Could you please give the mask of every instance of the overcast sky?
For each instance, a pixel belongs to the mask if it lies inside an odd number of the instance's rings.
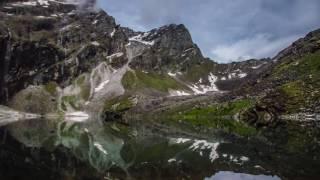
[[[99,6],[115,17],[116,21],[123,26],[129,27],[135,30],[145,31],[171,23],[180,24],[185,24],[190,31],[194,41],[201,49],[204,55],[218,62],[226,62],[254,58],[272,57],[279,51],[289,45],[295,40],[303,36],[307,33],[320,27],[320,0],[99,0]]]

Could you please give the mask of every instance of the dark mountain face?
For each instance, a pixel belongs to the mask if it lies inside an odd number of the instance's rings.
[[[1,39],[3,50],[8,49],[5,51],[1,51],[1,61],[4,65],[5,70],[0,72],[5,73],[2,88],[2,92],[7,92],[10,97],[19,91],[25,88],[29,85],[34,85],[45,84],[51,81],[55,81],[63,86],[67,86],[76,77],[85,72],[91,71],[97,64],[105,59],[105,57],[116,52],[125,51],[125,46],[127,39],[124,33],[118,29],[114,19],[103,11],[78,10],[75,4],[66,4],[53,1],[47,1],[43,4],[26,4],[19,2],[21,4],[7,4],[1,8],[2,14],[1,22],[3,25],[1,31]],[[120,63],[126,60],[119,60]],[[113,37],[110,35],[113,31]]]
[[[134,36],[128,38],[133,43],[138,43],[149,47],[144,49],[144,51],[132,60],[131,65],[132,68],[147,70],[170,71],[175,70],[177,71],[185,69],[189,65],[198,64],[205,61],[199,49],[193,42],[190,34],[188,30],[182,25],[175,25],[174,24],[155,29],[145,33],[140,33]]]

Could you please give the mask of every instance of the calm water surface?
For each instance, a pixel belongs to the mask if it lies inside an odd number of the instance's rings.
[[[51,156],[48,161],[47,155],[41,155],[26,157],[25,161],[48,162],[48,166],[56,167],[58,163],[66,161],[63,157],[56,156],[53,152],[63,149],[68,156],[76,159],[83,164],[93,169],[100,176],[106,179],[191,179],[224,180],[230,179],[243,180],[316,179],[320,178],[319,143],[315,134],[313,139],[309,139],[309,136],[297,132],[301,127],[292,126],[290,132],[285,129],[279,128],[262,136],[248,138],[240,137],[231,134],[214,131],[203,134],[157,124],[147,121],[135,121],[128,124],[110,122],[106,123],[96,118],[91,118],[87,120],[78,122],[77,118],[65,119],[36,119],[24,120],[17,118],[7,123],[1,128],[27,149],[44,151]],[[81,164],[81,167],[73,167],[73,173],[78,173],[84,170]],[[1,145],[7,149],[11,145],[4,140]],[[2,118],[2,122],[11,120],[7,118]]]

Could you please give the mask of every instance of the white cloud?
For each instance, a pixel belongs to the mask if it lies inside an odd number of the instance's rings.
[[[253,58],[260,58],[271,57],[275,56],[278,52],[291,44],[295,40],[300,36],[295,35],[283,38],[277,39],[272,39],[271,35],[265,34],[257,34],[255,36],[237,41],[234,43],[225,45],[221,45],[216,47],[211,50],[211,53],[214,59],[219,62],[223,62],[238,61],[245,60]]]

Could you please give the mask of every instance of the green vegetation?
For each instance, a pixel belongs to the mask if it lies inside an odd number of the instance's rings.
[[[62,98],[62,108],[63,110],[67,110],[69,104],[73,109],[78,110],[80,108],[77,102],[78,101],[77,98],[78,100],[77,96],[65,96],[63,97]]]
[[[286,143],[285,146],[285,147],[289,152],[294,153],[299,153],[304,151],[308,144],[312,144],[314,139],[302,128],[298,126],[290,124],[288,124],[287,129],[288,134],[287,137],[288,138]]]
[[[303,96],[303,89],[302,91],[303,83],[300,81],[296,81],[294,82],[288,83],[281,86],[282,90],[290,97],[293,98],[297,97],[299,98]]]
[[[185,122],[193,126],[199,126],[219,129],[223,130],[227,132],[234,133],[243,136],[250,136],[256,134],[256,129],[248,126],[244,123],[233,120],[231,117],[253,106],[254,101],[249,99],[244,99],[242,100],[237,100],[232,102],[212,105],[207,107],[197,108],[186,110],[180,113],[174,112],[169,113],[168,120],[178,122]]]
[[[206,76],[208,76],[209,73],[213,71],[211,70],[214,69],[215,65],[212,61],[206,61],[205,63],[198,65],[193,65],[192,68],[189,68],[183,78],[183,80],[194,82],[196,82],[202,77],[205,75]]]
[[[192,119],[197,117],[198,116],[230,116],[234,115],[242,110],[252,107],[252,106],[254,102],[253,100],[244,99],[242,100],[238,100],[226,103],[221,104],[217,104],[213,105],[203,108],[197,108],[189,110],[183,113],[184,118],[188,119]]]
[[[316,77],[319,77],[320,65],[320,51],[317,52],[313,54],[310,54],[301,59],[301,64],[298,65],[299,69],[299,72],[306,74],[308,73],[316,75],[319,75]]]
[[[275,68],[272,74],[272,78],[277,79],[288,79],[288,77],[296,79],[291,82],[290,81],[278,87],[277,90],[286,97],[284,102],[287,113],[295,113],[300,111],[300,108],[304,108],[308,106],[313,104],[320,99],[320,93],[317,92],[320,87],[320,51],[311,54],[307,54],[300,58],[293,58],[294,60],[288,58],[283,60],[283,62]]]
[[[50,82],[44,86],[44,89],[52,95],[55,96],[56,94],[57,89],[58,85],[56,82]]]
[[[277,66],[274,70],[273,75],[276,76],[280,76],[288,73],[289,72],[296,72],[297,76],[296,78],[303,79],[301,78],[306,78],[311,75],[315,77],[312,78],[320,78],[320,51],[319,51],[312,54],[308,54],[298,60],[292,61],[288,59],[283,60],[283,63]]]
[[[88,75],[84,74],[80,76],[76,79],[76,85],[78,85],[79,86],[81,90],[80,95],[85,101],[89,99],[90,95],[90,92],[91,90],[89,82],[87,80],[87,76]]]
[[[85,86],[85,85],[81,87],[81,96],[84,100],[88,100],[90,96],[90,90],[91,92],[90,86]]]
[[[141,71],[137,71],[133,72],[129,71],[123,76],[122,83],[126,90],[131,90],[146,89],[150,88],[163,92],[168,92],[169,89],[186,89],[187,87],[179,83],[174,79],[168,75],[166,74],[160,74],[152,72],[148,73],[146,73]]]
[[[84,75],[79,76],[76,80],[76,84],[80,86],[85,82],[86,78],[86,76]]]
[[[136,78],[135,73],[131,71],[127,71],[123,77],[122,82],[123,85],[125,89],[127,89],[132,90],[136,88],[137,84],[136,85],[137,77]]]
[[[104,106],[104,110],[109,110],[113,111],[120,112],[127,110],[135,106],[134,98],[129,96],[122,96],[109,100],[106,101]]]
[[[285,100],[286,107],[287,113],[293,113],[298,112],[300,108],[308,106],[307,105],[309,97],[310,98],[308,94],[307,96],[307,88],[305,83],[299,80],[300,81],[296,81],[288,83],[287,83],[279,87],[280,92],[286,97]]]

